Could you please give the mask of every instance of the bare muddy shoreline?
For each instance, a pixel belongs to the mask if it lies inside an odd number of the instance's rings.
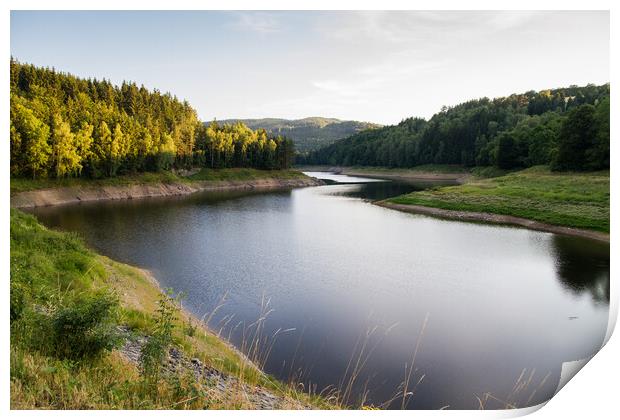
[[[86,202],[172,196],[186,195],[204,191],[266,190],[314,186],[323,185],[323,181],[309,177],[297,179],[271,179],[273,178],[241,181],[199,181],[184,183],[164,183],[142,184],[115,186],[77,186],[54,188],[50,188],[20,192],[11,197],[11,207],[20,208],[31,208],[81,203]]]
[[[529,229],[585,238],[606,242],[610,242],[610,235],[602,232],[590,230],[554,225],[514,216],[480,212],[476,212],[449,210],[424,206],[392,203],[384,200],[372,203],[385,208],[412,213],[428,215],[442,218],[466,221],[511,225],[524,227]]]

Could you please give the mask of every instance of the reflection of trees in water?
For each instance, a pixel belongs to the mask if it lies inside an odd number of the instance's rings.
[[[600,242],[558,235],[554,235],[552,242],[558,276],[564,287],[576,294],[581,294],[585,291],[589,292],[596,302],[608,303],[610,298],[610,279],[609,244]]]

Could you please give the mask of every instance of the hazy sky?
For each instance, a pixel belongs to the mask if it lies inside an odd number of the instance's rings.
[[[203,119],[274,117],[293,118],[322,116],[393,124],[409,116],[429,117],[441,107],[484,96],[494,97],[531,90],[609,81],[609,12],[317,12],[20,12],[11,14],[11,54],[20,61],[51,67],[80,76],[111,79],[115,83],[130,79],[148,87],[170,92],[189,101]]]

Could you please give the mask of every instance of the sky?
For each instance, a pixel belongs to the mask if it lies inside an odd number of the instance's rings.
[[[20,61],[50,67],[82,77],[106,78],[118,84],[125,80],[173,94],[190,102],[203,120],[234,118],[298,118],[318,116],[392,124],[411,116],[429,118],[442,107],[481,97],[497,97],[531,90],[609,82],[609,12],[569,11],[532,12],[516,11],[421,12],[341,11],[158,11],[11,11],[11,55]]]

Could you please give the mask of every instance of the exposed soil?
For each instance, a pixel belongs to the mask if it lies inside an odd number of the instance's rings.
[[[252,190],[267,190],[322,185],[323,181],[313,178],[303,178],[299,179],[269,179],[241,181],[211,181],[184,183],[164,183],[118,186],[94,186],[66,187],[28,191],[18,193],[11,197],[11,206],[18,208],[29,208],[96,201],[128,199],[137,199],[141,198],[186,195],[201,191]]]
[[[530,229],[554,233],[587,238],[606,242],[610,242],[610,235],[602,232],[554,225],[514,216],[479,212],[474,212],[450,210],[416,205],[398,204],[384,201],[380,201],[373,204],[388,208],[412,213],[423,214],[444,218],[451,219],[499,224],[503,224],[521,226]]]

